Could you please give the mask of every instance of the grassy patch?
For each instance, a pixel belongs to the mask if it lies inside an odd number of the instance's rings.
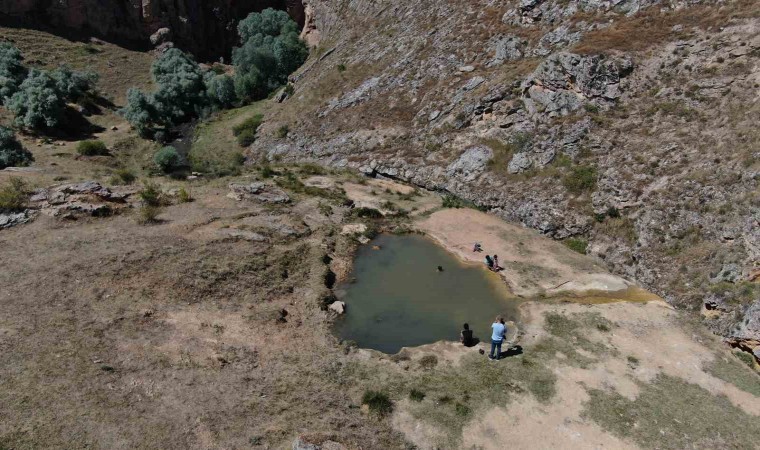
[[[426,396],[422,391],[415,389],[411,389],[409,393],[409,396],[410,400],[417,402],[421,402],[425,397]]]
[[[596,188],[597,178],[597,169],[593,166],[586,166],[582,165],[580,166],[573,167],[563,180],[563,184],[568,191],[574,194],[579,194],[592,191]]]
[[[614,328],[614,324],[598,313],[576,313],[569,316],[559,313],[549,312],[544,315],[545,319],[544,328],[553,336],[545,339],[536,344],[534,351],[550,358],[558,351],[568,356],[568,364],[584,368],[593,364],[596,360],[578,353],[576,349],[579,348],[595,355],[614,354],[615,350],[600,342],[596,342],[588,339],[588,333],[594,330],[604,333],[610,332]]]
[[[220,112],[210,120],[200,123],[195,131],[194,141],[188,155],[188,159],[194,171],[202,172],[211,176],[219,176],[236,175],[241,172],[241,167],[245,160],[239,149],[237,138],[233,132],[233,127],[240,125],[248,119],[259,114],[264,102],[258,102],[244,107]]]
[[[714,360],[706,364],[703,368],[706,372],[722,380],[727,382],[748,393],[760,398],[760,375],[755,372],[751,367],[749,368],[741,361],[736,358],[726,356],[721,353],[716,353]]]
[[[638,397],[633,402],[617,393],[594,389],[589,390],[590,399],[585,406],[583,416],[596,422],[606,430],[620,437],[633,440],[643,448],[673,449],[696,448],[756,448],[756,439],[760,432],[760,421],[736,407],[724,396],[715,396],[703,388],[680,379],[660,374],[651,384],[642,384]]]
[[[626,217],[615,217],[607,216],[600,222],[595,225],[599,231],[609,236],[620,238],[629,243],[635,243],[637,239],[637,235],[634,222],[630,219]]]
[[[275,180],[277,185],[294,193],[302,194],[308,196],[315,197],[319,197],[334,201],[338,203],[345,203],[347,199],[344,191],[337,189],[328,189],[305,185],[298,177],[297,175],[291,172],[286,172]]]
[[[385,416],[393,411],[393,404],[387,394],[382,392],[369,390],[364,393],[362,400],[362,404],[367,405],[370,411],[381,416]]]
[[[263,114],[257,113],[231,128],[235,137],[239,145],[245,148],[255,142],[257,131],[263,120]]]
[[[569,238],[562,241],[564,245],[572,250],[581,254],[587,254],[588,242],[587,240],[580,238]]]

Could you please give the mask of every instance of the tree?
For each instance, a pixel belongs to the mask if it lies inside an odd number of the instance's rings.
[[[213,75],[213,73],[209,72],[212,76],[207,78],[206,87],[209,98],[217,105],[223,108],[227,108],[233,105],[237,99],[234,82],[233,78],[227,75]]]
[[[5,169],[6,167],[19,166],[25,166],[32,162],[33,158],[32,154],[22,146],[20,142],[16,138],[14,132],[10,129],[6,127],[0,126],[0,169]]]
[[[51,76],[55,79],[57,88],[61,95],[68,100],[72,101],[76,101],[87,93],[93,90],[99,78],[98,74],[91,72],[82,72],[72,71],[68,66],[62,66],[51,72]]]
[[[238,31],[241,41],[241,46],[233,49],[232,59],[236,70],[235,86],[239,97],[249,100],[264,98],[268,93],[287,82],[288,75],[298,68],[306,60],[308,53],[306,46],[299,37],[296,24],[285,12],[267,9],[260,13],[252,13],[238,25]]]
[[[18,91],[19,86],[27,76],[27,70],[22,63],[22,59],[20,51],[15,47],[8,43],[0,42],[0,104],[4,104],[10,97]]]
[[[200,67],[191,57],[180,50],[173,48],[162,54],[154,63],[152,67],[152,76],[159,88],[154,92],[147,94],[133,88],[128,91],[127,106],[122,110],[122,114],[138,132],[144,135],[156,127],[167,128],[201,115],[210,104],[206,90],[205,77]]]
[[[7,104],[8,109],[14,113],[16,125],[31,129],[55,128],[59,123],[65,107],[64,96],[59,92],[57,82],[48,72],[32,69],[27,77],[19,87],[18,91],[11,97]]]

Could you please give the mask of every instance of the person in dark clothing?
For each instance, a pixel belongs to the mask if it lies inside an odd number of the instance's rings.
[[[460,341],[465,347],[470,347],[474,345],[473,332],[469,327],[468,323],[463,324],[463,329],[460,334]]]
[[[490,255],[486,255],[485,258],[485,263],[487,266],[489,270],[493,271],[494,269],[494,261],[491,257]]]

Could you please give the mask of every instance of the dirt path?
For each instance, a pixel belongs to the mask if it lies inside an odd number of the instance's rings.
[[[499,262],[505,269],[501,273],[514,293],[521,296],[553,295],[563,292],[586,292],[590,291],[613,292],[627,290],[632,284],[610,273],[592,258],[581,255],[556,242],[541,236],[534,231],[508,223],[494,216],[471,209],[462,208],[437,211],[418,223],[418,227],[445,247],[467,261],[482,263],[484,255],[499,255]],[[472,252],[475,242],[482,244],[483,252]]]

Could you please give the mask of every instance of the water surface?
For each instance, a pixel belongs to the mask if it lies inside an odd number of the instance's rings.
[[[337,296],[347,304],[347,313],[336,322],[335,331],[340,338],[355,341],[360,347],[375,349],[387,353],[395,353],[405,346],[415,346],[443,340],[458,340],[462,324],[469,323],[476,337],[486,341],[490,340],[490,325],[497,314],[504,315],[507,320],[515,320],[517,311],[517,300],[510,296],[500,277],[482,267],[465,264],[428,238],[415,235],[381,235],[358,250],[354,263],[351,282],[340,285],[336,290]],[[438,266],[444,267],[442,273],[437,270]]]

